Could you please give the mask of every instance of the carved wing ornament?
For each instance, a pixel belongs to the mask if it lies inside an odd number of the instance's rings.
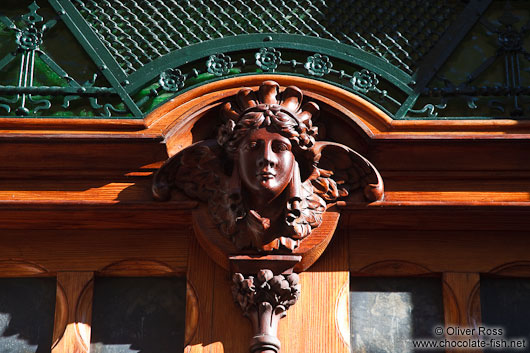
[[[318,128],[312,124],[318,117],[320,109],[315,102],[304,102],[302,91],[293,85],[282,90],[276,82],[266,80],[257,90],[242,88],[233,100],[224,104],[221,109],[222,123],[218,130],[217,138],[196,143],[186,148],[166,161],[155,176],[153,187],[154,197],[160,200],[170,200],[172,190],[179,190],[188,196],[207,204],[208,214],[220,233],[232,241],[236,248],[289,253],[299,247],[300,243],[322,224],[324,212],[339,200],[348,200],[370,202],[383,199],[383,182],[377,170],[368,160],[348,147],[334,142],[318,141]]]

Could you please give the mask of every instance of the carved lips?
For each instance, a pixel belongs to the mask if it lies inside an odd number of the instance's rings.
[[[262,181],[265,181],[273,179],[276,175],[276,173],[264,171],[257,174],[258,179]]]

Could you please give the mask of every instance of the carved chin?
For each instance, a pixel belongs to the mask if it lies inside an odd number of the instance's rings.
[[[271,201],[278,197],[282,193],[285,188],[278,185],[278,182],[273,178],[264,178],[262,177],[258,179],[259,190],[258,193],[263,196],[262,199],[266,199]]]

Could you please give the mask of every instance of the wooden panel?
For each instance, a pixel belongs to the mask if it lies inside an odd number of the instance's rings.
[[[368,265],[353,273],[357,276],[386,277],[420,276],[429,276],[434,275],[432,271],[426,267],[415,263],[401,260],[386,260],[382,260]]]
[[[60,328],[54,329],[54,342],[56,342],[52,349],[52,353],[88,353],[89,349],[91,324],[92,306],[92,289],[93,272],[60,272],[57,278],[58,293],[64,293],[66,300],[64,302],[58,297],[57,303],[64,303],[67,308],[60,308],[56,305],[56,319],[62,317],[66,311],[66,326],[62,332]]]
[[[0,180],[0,201],[21,202],[25,202],[29,203],[37,201],[42,203],[46,202],[55,203],[67,200],[70,202],[83,203],[93,203],[96,199],[99,204],[147,201],[152,202],[151,183],[151,178],[131,178],[127,181],[121,180],[61,180],[58,187],[58,179],[48,180],[43,179],[37,180],[24,181],[18,180]]]
[[[54,321],[54,314],[56,286],[55,278],[0,278],[0,351],[12,353],[32,353],[49,352],[52,342],[52,336]]]
[[[36,263],[52,272],[61,271],[98,271],[111,264],[127,259],[157,260],[168,264],[175,272],[186,273],[188,257],[188,244],[190,228],[181,230],[165,231],[128,230],[124,231],[113,230],[109,231],[63,230],[50,231],[42,230],[33,232],[16,230],[2,230],[2,247],[0,247],[0,259],[20,259]]]
[[[316,353],[325,352],[344,353],[349,352],[349,337],[344,337],[345,323],[340,321],[342,314],[336,310],[349,310],[348,306],[338,306],[340,301],[345,301],[341,296],[342,290],[345,285],[349,285],[348,256],[347,250],[348,238],[343,232],[336,232],[328,248],[317,262],[307,271],[300,275],[302,289],[300,299],[287,313],[287,317],[280,321],[278,336],[282,343],[282,352],[287,353],[307,352]]]
[[[26,179],[37,176],[56,176],[62,179],[70,175],[78,177],[82,175],[97,175],[109,177],[111,175],[122,175],[136,171],[152,171],[152,164],[167,159],[167,155],[164,145],[160,143],[160,138],[140,138],[104,139],[100,140],[84,136],[51,139],[45,135],[38,139],[17,138],[10,134],[8,139],[0,137],[0,156],[3,163],[0,173],[1,178],[17,178]]]
[[[173,352],[182,351],[184,342],[186,285],[186,279],[175,277],[96,277],[94,281],[94,292],[90,349],[91,353],[131,353],[139,351],[152,352]]]
[[[337,234],[329,247],[321,258],[308,271],[301,274],[302,294],[297,303],[287,311],[287,316],[280,321],[278,336],[282,343],[282,353],[296,353],[300,352],[319,353],[324,351],[349,353],[349,327],[347,321],[348,301],[344,286],[349,287],[349,274],[347,262],[347,236]],[[191,245],[188,278],[193,285],[197,294],[199,303],[199,322],[197,331],[190,345],[186,347],[185,352],[192,353],[206,352],[211,353],[247,353],[252,333],[251,322],[243,316],[240,309],[233,301],[230,288],[231,284],[230,274],[207,258],[194,239]]]
[[[212,340],[220,342],[220,345],[215,346],[211,353],[247,353],[249,350],[249,344],[253,333],[251,321],[244,317],[239,306],[234,302],[231,291],[231,276],[229,272],[216,265],[215,268],[214,301],[212,317]],[[292,308],[287,311],[288,317],[291,313]],[[283,330],[280,327],[279,331]],[[282,346],[282,352],[284,351]]]
[[[222,348],[222,344],[213,341],[212,334],[212,317],[213,313],[215,272],[217,266],[200,247],[194,236],[190,241],[189,246],[189,257],[187,273],[187,278],[197,296],[198,306],[198,319],[196,331],[190,335],[191,339],[183,351],[186,353],[214,353],[218,347]],[[231,302],[222,305],[231,305]],[[188,310],[187,317],[191,314]]]
[[[409,202],[390,202],[376,203],[366,206],[347,206],[347,211],[340,217],[345,219],[342,225],[353,230],[362,230],[415,231],[442,230],[449,231],[462,231],[462,233],[480,234],[476,231],[524,231],[530,228],[530,203],[518,206],[511,206],[507,204],[484,205],[478,206],[471,202],[452,204],[441,201],[428,204]]]
[[[101,277],[105,276],[110,277],[146,277],[169,276],[181,275],[185,273],[184,271],[176,271],[169,265],[161,261],[138,259],[128,259],[120,261],[111,264],[98,271],[98,276]]]
[[[96,119],[92,118],[85,119],[65,118],[27,118],[21,119],[17,117],[15,118],[0,118],[0,129],[12,131],[16,129],[27,130],[34,130],[39,131],[43,129],[48,130],[105,130],[110,131],[114,130],[119,131],[134,131],[141,130],[145,128],[143,121],[139,119],[110,119],[100,118]]]
[[[189,209],[198,204],[193,201],[185,203],[180,202],[156,203],[145,205],[139,204],[125,205],[121,204],[115,205],[98,205],[98,201],[91,202],[94,205],[79,205],[79,202],[66,202],[62,201],[61,205],[36,202],[28,204],[0,204],[0,223],[3,229],[77,229],[96,229],[103,230],[112,229],[143,230],[174,229],[181,229],[191,225]]]
[[[376,141],[366,157],[377,167],[384,177],[385,171],[405,170],[410,171],[487,171],[530,170],[530,155],[526,152],[530,146],[530,141],[526,139],[507,141],[494,139],[488,140],[464,139],[447,139],[443,140],[429,139],[415,139],[411,138],[406,140]]]
[[[7,259],[5,260],[0,260],[0,277],[3,278],[12,277],[16,278],[21,277],[31,277],[50,276],[50,273],[43,267],[38,264],[25,260]]]
[[[466,231],[441,232],[431,231],[371,231],[351,230],[350,243],[350,254],[351,270],[356,273],[364,267],[385,260],[396,260],[414,263],[427,268],[430,272],[488,272],[493,268],[510,262],[530,260],[530,239],[527,232]],[[498,239],[503,239],[502,243]],[[414,272],[409,274],[419,274]],[[409,218],[410,222],[414,221]]]
[[[445,272],[443,276],[444,285],[443,289],[445,322],[446,327],[476,328],[481,325],[480,304],[477,300],[476,294],[480,279],[479,273],[463,273]],[[446,339],[451,340],[459,340],[478,339],[478,329],[475,329],[477,335],[473,336],[465,335],[463,336],[446,334]],[[461,352],[461,349],[448,349],[447,352]],[[478,349],[473,352],[482,352],[482,350]]]
[[[507,263],[492,269],[489,272],[498,276],[530,278],[530,261],[516,261]]]
[[[154,202],[151,190],[152,178],[152,172],[146,170],[141,177],[138,172],[134,173],[135,177],[92,180],[61,180],[59,186],[56,177],[50,180],[43,178],[36,180],[0,180],[0,202],[18,203],[22,202],[59,203],[93,204],[96,199],[98,204],[143,202],[147,204]],[[500,178],[496,179],[483,179],[472,182],[457,176],[457,180],[430,178],[420,181],[410,177],[397,180],[383,176],[385,183],[385,203],[394,202],[413,202],[417,204],[432,202],[460,203],[471,199],[475,204],[505,203],[530,202],[530,193],[526,190],[530,189],[530,175],[524,174],[526,180],[520,180],[520,175],[508,180]],[[177,194],[173,201],[185,201],[186,197]]]
[[[443,272],[444,290],[444,298],[445,322],[447,326],[475,327],[480,325],[480,310],[476,311],[475,305],[480,303],[474,303],[474,296],[480,280],[479,273],[465,273]]]

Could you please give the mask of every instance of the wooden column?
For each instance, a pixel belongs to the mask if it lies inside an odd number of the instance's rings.
[[[53,342],[56,342],[52,349],[52,353],[88,353],[90,345],[93,286],[94,272],[59,272],[57,276],[57,301]],[[57,327],[58,323],[64,322],[64,316],[66,316],[66,327]],[[66,304],[66,309],[60,306]]]
[[[476,273],[443,272],[443,288],[444,308],[446,332],[448,327],[473,328],[479,326],[481,321],[480,310],[480,300],[479,291],[480,275]],[[454,340],[477,339],[479,336],[465,336],[449,335],[446,333],[445,337],[449,340]],[[462,349],[458,350],[449,350],[448,348],[447,352],[462,352]],[[481,350],[474,350],[474,352],[481,352]]]
[[[301,296],[297,303],[289,309],[288,315],[280,321],[278,337],[282,343],[282,353],[290,353],[307,352],[316,353],[323,352],[350,353],[349,306],[349,279],[348,256],[348,241],[346,232],[337,231],[329,246],[321,257],[311,268],[300,275],[301,283]]]

